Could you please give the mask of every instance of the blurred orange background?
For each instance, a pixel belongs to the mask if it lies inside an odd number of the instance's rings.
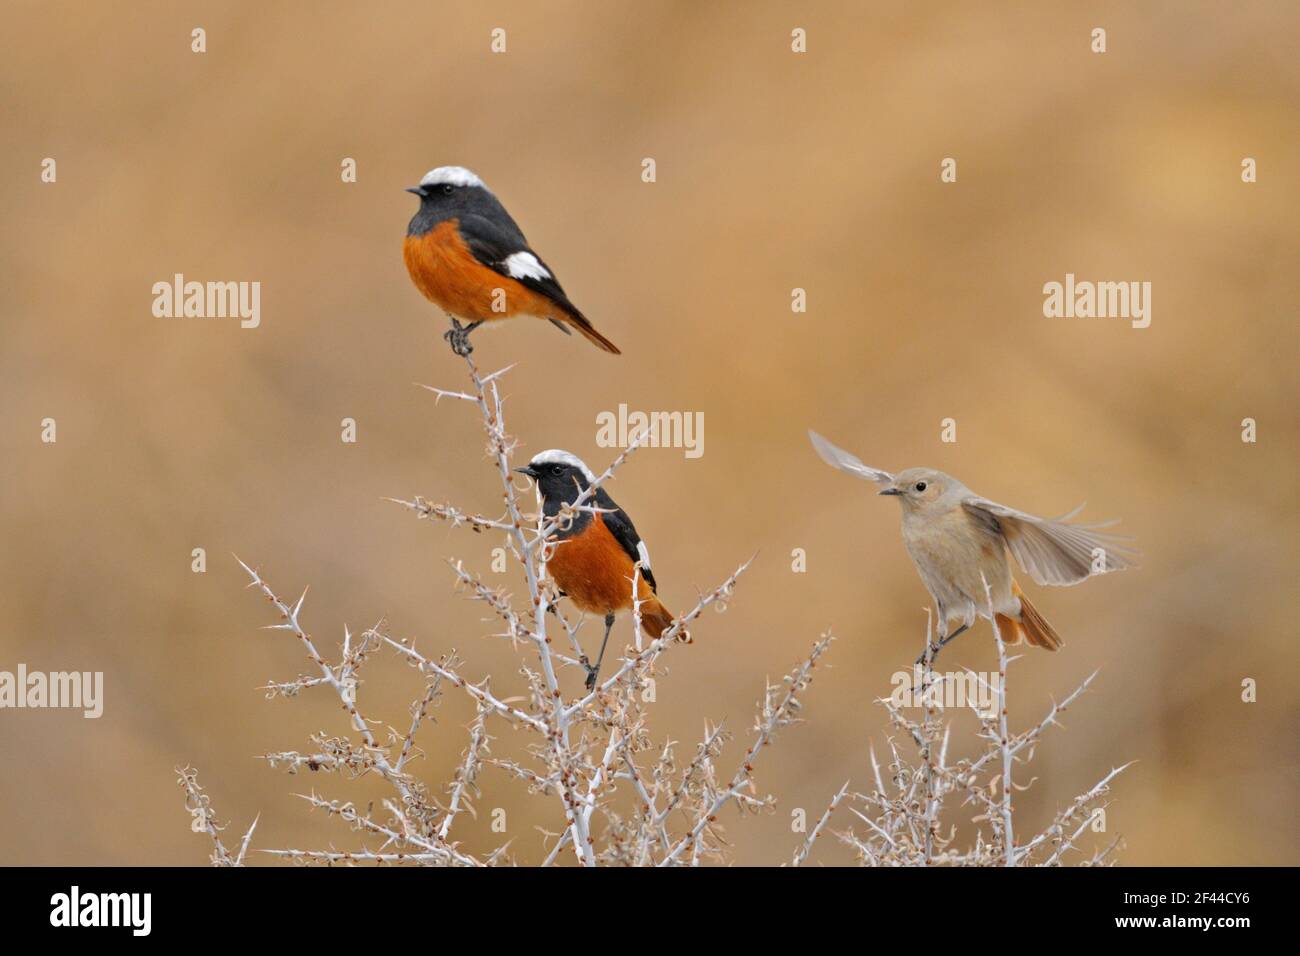
[[[651,729],[691,753],[708,717],[745,733],[766,678],[780,678],[828,627],[839,636],[805,699],[805,723],[782,734],[756,767],[760,788],[779,797],[775,814],[725,822],[738,864],[782,863],[803,838],[789,832],[792,807],[818,814],[843,780],[869,787],[868,745],[883,745],[889,678],[921,649],[927,597],[899,541],[897,505],[818,461],[804,434],[810,425],[879,468],[938,466],[992,499],[1051,516],[1087,499],[1085,518],[1121,518],[1143,553],[1140,569],[1068,589],[1028,588],[1068,644],[1059,654],[1029,652],[1011,672],[1011,726],[1024,728],[1096,668],[1098,681],[1020,775],[1017,832],[1030,832],[1116,764],[1138,760],[1115,784],[1108,823],[1127,864],[1295,864],[1297,673],[1292,626],[1297,568],[1295,331],[1300,10],[1287,3],[1017,4],[734,3],[8,4],[0,65],[3,100],[0,369],[0,669],[104,671],[105,715],[96,722],[66,711],[0,711],[0,861],[41,864],[204,864],[210,847],[190,830],[172,768],[193,763],[233,836],[261,813],[255,847],[356,845],[355,835],[292,795],[310,790],[362,803],[382,787],[268,769],[255,754],[308,747],[309,732],[348,733],[341,711],[323,693],[267,702],[257,686],[307,669],[231,556],[254,563],[285,598],[310,585],[305,617],[323,650],[379,619],[432,654],[455,649],[504,696],[524,692],[516,658],[479,606],[452,592],[449,555],[488,575],[493,538],[419,522],[383,497],[423,496],[493,513],[500,496],[472,407],[440,402],[414,383],[464,388],[463,367],[440,340],[446,322],[409,284],[399,248],[416,200],[401,190],[435,165],[468,165],[497,193],[577,303],[626,354],[612,357],[527,319],[478,331],[475,358],[488,371],[509,364],[507,422],[524,455],[558,445],[603,469],[615,452],[595,446],[596,414],[618,409],[703,411],[705,454],[642,450],[609,488],[650,545],[664,602],[679,612],[757,551],[729,610],[697,625],[695,645],[670,652]],[[541,828],[560,830],[559,806],[489,768],[477,819],[456,824],[468,849],[496,846],[486,809],[505,807],[517,859],[541,860]],[[180,272],[188,279],[262,282],[261,325],[153,317],[151,286]],[[1043,285],[1065,278],[1152,282],[1152,322],[1043,318]],[[416,772],[438,791],[459,761],[472,708],[453,694],[438,709]],[[384,654],[371,662],[361,697],[367,714],[404,727],[417,676]],[[987,623],[945,650],[949,667],[995,664]],[[812,859],[842,864],[852,857],[828,834]],[[519,750],[510,729],[496,724],[498,756]],[[939,182],[942,158],[958,159],[958,182]],[[792,28],[807,29],[808,53],[790,52]],[[40,182],[42,158],[57,159],[58,183]],[[1089,50],[1093,26],[1109,34],[1104,56]],[[57,419],[57,444],[39,441],[44,417]],[[340,442],[342,418],[358,421],[358,442]],[[808,313],[791,313],[793,288],[807,289]],[[490,52],[492,28],[507,30],[507,53]],[[193,548],[207,549],[208,572],[191,573]],[[958,442],[940,442],[942,419],[957,420]],[[1241,442],[1244,417],[1258,421],[1258,443]],[[1258,160],[1258,183],[1239,178],[1246,156]],[[207,30],[207,53],[189,50],[195,26]],[[339,181],[344,158],[357,160],[358,182]],[[1259,681],[1258,703],[1241,702],[1244,679]],[[806,549],[807,573],[792,573],[792,549]],[[656,159],[657,182],[641,182],[643,158]]]

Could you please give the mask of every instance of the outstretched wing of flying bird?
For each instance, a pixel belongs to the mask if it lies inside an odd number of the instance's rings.
[[[810,429],[808,433],[813,446],[819,455],[827,464],[861,478],[882,484],[887,484],[893,482],[893,477],[890,473],[867,466],[852,454],[838,447]]]
[[[1135,566],[1136,552],[1127,544],[1132,539],[1101,533],[1101,529],[1111,526],[1116,522],[1097,524],[1071,524],[1067,521],[1078,513],[1082,506],[1059,519],[1040,518],[977,496],[963,499],[962,504],[968,512],[1000,530],[1018,564],[1040,585],[1073,585],[1094,574],[1126,569]]]

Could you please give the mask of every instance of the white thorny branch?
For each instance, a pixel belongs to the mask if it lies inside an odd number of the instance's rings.
[[[585,666],[575,628],[556,605],[560,595],[546,568],[558,533],[581,512],[599,513],[592,498],[642,444],[647,433],[639,433],[575,501],[550,518],[524,511],[510,469],[517,442],[505,431],[500,380],[509,368],[484,376],[465,355],[472,388],[468,393],[427,387],[438,396],[475,404],[487,439],[486,452],[500,480],[504,514],[492,518],[421,498],[394,500],[422,518],[507,535],[508,550],[522,568],[529,609],[519,612],[503,589],[490,588],[457,561],[450,561],[458,585],[503,621],[511,644],[532,648],[537,668],[522,668],[533,690],[528,705],[495,694],[488,679],[468,681],[455,654],[423,655],[410,640],[392,637],[382,622],[363,631],[357,641],[345,627],[340,660],[335,664],[322,657],[302,618],[306,591],[293,603],[281,600],[259,571],[239,560],[251,582],[278,611],[282,621],[269,627],[293,634],[315,669],[308,676],[264,685],[268,696],[294,697],[306,689],[328,687],[339,699],[359,740],[313,734],[314,751],[264,754],[269,764],[289,770],[333,771],[352,776],[376,773],[391,785],[397,798],[380,802],[387,820],[340,801],[304,793],[310,806],[342,820],[380,845],[358,849],[266,850],[261,852],[300,862],[462,865],[490,865],[504,860],[508,843],[480,858],[450,840],[454,822],[464,811],[473,814],[482,770],[497,768],[560,800],[566,823],[544,861],[550,865],[567,845],[580,865],[593,867],[600,860],[660,865],[693,864],[717,850],[710,839],[720,810],[730,802],[750,811],[771,804],[754,793],[753,762],[779,729],[799,721],[800,696],[832,638],[826,634],[781,685],[770,685],[743,763],[724,786],[714,766],[727,737],[720,726],[708,728],[696,756],[680,775],[673,770],[673,743],[664,745],[649,769],[638,764],[648,742],[640,696],[664,651],[709,607],[724,610],[751,557],[653,640],[645,641],[641,627],[640,564],[631,573],[633,646],[595,688],[566,701],[559,678],[559,669]],[[420,752],[415,737],[446,687],[463,690],[476,705],[468,743],[441,806],[407,767]],[[424,692],[412,703],[409,728],[380,741],[358,705],[359,670],[375,650],[384,648],[395,652],[424,676]],[[516,730],[538,734],[541,771],[490,756],[488,720],[499,718]],[[803,862],[847,790],[840,790],[793,859],[795,866]],[[224,850],[214,824],[204,819],[216,849],[213,862],[242,864],[253,833],[251,827],[236,857]],[[622,781],[630,783],[639,810],[626,819],[610,802],[613,790]],[[554,615],[574,648],[573,656],[553,650],[547,619]],[[608,824],[607,845],[599,853],[592,833],[599,812]],[[684,813],[689,824],[683,836],[671,835],[670,816]],[[186,770],[187,804],[206,801]],[[600,742],[576,730],[581,723],[600,728]]]

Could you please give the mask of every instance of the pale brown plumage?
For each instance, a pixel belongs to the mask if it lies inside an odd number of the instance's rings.
[[[1123,538],[1100,532],[1107,525],[1069,524],[1080,508],[1058,519],[1044,519],[979,496],[952,477],[931,469],[911,468],[896,475],[870,467],[812,431],[809,437],[821,458],[834,467],[884,486],[880,493],[897,497],[902,507],[903,541],[937,607],[940,627],[946,635],[950,621],[960,621],[962,631],[980,617],[995,619],[1008,644],[1024,638],[1030,643],[1053,651],[1063,643],[1057,633],[1034,607],[1013,578],[1007,556],[1008,550],[1025,573],[1041,585],[1073,585],[1095,574],[1132,567],[1136,554]]]

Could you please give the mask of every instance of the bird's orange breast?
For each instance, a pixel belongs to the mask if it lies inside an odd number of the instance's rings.
[[[632,582],[634,563],[608,529],[599,515],[595,515],[583,531],[572,537],[558,542],[548,563],[549,572],[559,586],[576,606],[588,613],[607,614],[630,608],[632,604]],[[639,578],[639,591],[642,602],[650,599],[654,593],[644,578]]]
[[[447,220],[421,236],[407,236],[404,241],[404,259],[411,279],[425,297],[453,316],[470,321],[488,321],[522,314],[545,318],[563,318],[563,313],[552,300],[489,268],[476,259],[461,236],[456,220]]]

